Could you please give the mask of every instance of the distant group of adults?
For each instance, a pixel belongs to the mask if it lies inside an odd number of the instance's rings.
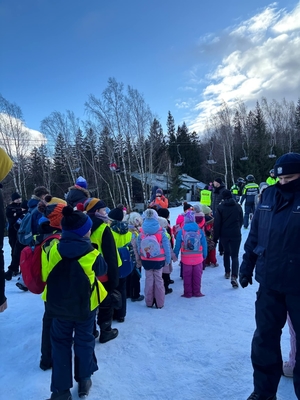
[[[146,271],[145,299],[147,307],[161,308],[164,304],[164,295],[168,293],[164,285],[162,268],[169,267],[164,272],[170,284],[171,244],[172,234],[168,236],[168,200],[161,189],[157,188],[149,206],[142,217],[137,213],[130,215],[126,226],[124,205],[120,205],[106,213],[106,205],[103,201],[89,196],[84,178],[79,177],[65,199],[52,198],[44,186],[37,187],[27,205],[30,211],[38,213],[35,236],[59,230],[62,238],[47,249],[49,255],[42,261],[42,277],[47,284],[44,291],[45,311],[43,323],[42,350],[50,351],[48,368],[52,368],[51,400],[70,400],[72,383],[70,352],[74,340],[75,360],[75,379],[78,383],[78,397],[86,397],[92,384],[91,375],[98,369],[94,351],[96,332],[95,319],[100,328],[100,343],[116,338],[118,331],[110,326],[112,318],[124,321],[121,298],[127,297],[125,283],[119,275],[118,269],[122,264],[116,249],[125,245],[130,224],[135,236],[130,235],[133,245],[129,250],[135,254],[138,282],[142,265]],[[254,391],[246,400],[276,400],[277,388],[284,368],[280,346],[281,332],[287,320],[291,329],[292,359],[292,372],[296,397],[300,399],[300,253],[299,247],[300,226],[300,153],[287,153],[278,158],[267,180],[258,185],[250,173],[245,180],[239,177],[229,191],[221,178],[217,178],[201,192],[199,209],[186,206],[183,216],[183,224],[177,233],[179,240],[174,249],[174,261],[180,254],[184,266],[184,297],[201,297],[201,265],[209,250],[209,241],[198,227],[213,219],[214,227],[211,239],[215,244],[219,241],[219,250],[223,257],[226,280],[231,278],[232,287],[237,288],[239,284],[244,288],[252,284],[253,271],[259,284],[255,306],[256,329],[252,341],[251,357],[253,368]],[[72,307],[61,286],[56,285],[62,271],[71,270],[71,265],[79,278],[83,270],[87,286],[92,290],[84,309],[78,296],[72,297]],[[12,251],[12,263],[4,274],[3,240],[5,225],[5,209],[0,188],[0,221],[1,225],[0,250],[0,313],[8,307],[4,291],[5,276],[9,280],[17,271],[13,263],[16,247],[15,232],[9,229],[9,241]],[[10,224],[16,229],[27,209],[16,191],[6,209]],[[0,181],[4,179],[12,167],[12,162],[4,151],[0,148]],[[240,268],[238,258],[242,226],[250,229],[245,245],[243,258]],[[149,236],[160,244],[153,263]],[[145,298],[137,291],[132,301],[139,301]],[[196,245],[202,253],[193,253]],[[244,202],[244,214],[241,206]]]

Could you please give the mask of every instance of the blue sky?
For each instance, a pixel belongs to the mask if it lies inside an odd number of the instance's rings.
[[[0,92],[8,101],[17,103],[22,109],[27,127],[39,131],[41,120],[52,112],[71,110],[79,117],[84,118],[84,104],[90,94],[100,97],[110,77],[133,87],[143,94],[145,99],[164,127],[169,109],[177,125],[185,121],[190,128],[199,131],[209,113],[214,111],[223,100],[231,104],[238,98],[244,100],[250,106],[263,96],[281,101],[283,97],[296,101],[300,95],[300,2],[287,0],[271,3],[261,0],[243,1],[159,0],[0,0],[0,33],[1,37]]]

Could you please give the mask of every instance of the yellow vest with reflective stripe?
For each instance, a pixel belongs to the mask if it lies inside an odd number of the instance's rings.
[[[200,195],[200,203],[204,205],[210,206],[211,204],[211,191],[204,189],[205,190],[201,190]]]
[[[102,223],[95,231],[94,230],[90,237],[91,243],[96,245],[98,250],[100,254],[103,254],[102,249],[102,237],[105,229],[108,225],[106,223]]]
[[[83,256],[77,260],[83,269],[85,273],[89,279],[91,286],[93,286],[96,278],[95,273],[92,268],[99,254],[98,250],[95,249]],[[49,255],[47,262],[43,258],[42,269],[42,279],[45,283],[50,273],[55,267],[62,259],[62,258],[57,248],[58,243],[54,243],[50,250]],[[99,305],[97,289],[98,288],[94,287],[90,299],[90,305],[91,311],[95,309]],[[97,281],[99,291],[100,301],[101,302],[106,298],[107,292],[101,282]],[[47,284],[42,294],[42,299],[47,302]]]

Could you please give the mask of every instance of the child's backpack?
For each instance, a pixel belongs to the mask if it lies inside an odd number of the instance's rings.
[[[22,220],[18,231],[18,241],[22,244],[26,246],[30,246],[33,242],[32,223],[32,212],[30,211],[29,210]]]
[[[141,258],[144,259],[151,261],[151,259],[158,257],[161,255],[161,246],[162,238],[161,234],[162,230],[161,229],[155,234],[146,234],[143,232],[141,232],[140,253]]]
[[[34,246],[27,246],[21,251],[20,262],[20,266],[22,274],[23,279],[25,284],[30,291],[35,294],[41,294],[45,287],[46,283],[42,281],[41,267],[41,260],[43,248],[48,244],[54,239],[60,239],[61,235],[60,233],[56,233],[49,236],[43,241],[41,243]]]
[[[182,247],[181,249],[186,253],[195,253],[200,254],[201,252],[201,233],[199,230],[195,231],[185,231],[182,227]]]
[[[119,253],[122,261],[122,264],[119,268],[119,276],[120,278],[124,278],[128,276],[133,270],[134,266],[131,256],[130,251],[130,246],[132,247],[131,243],[130,243],[125,246],[118,248]]]
[[[180,224],[177,224],[173,226],[172,231],[174,238],[176,239],[177,234],[178,232],[181,228]]]
[[[90,316],[90,298],[94,289],[99,290],[96,276],[92,285],[88,277],[79,262],[83,256],[75,258],[62,258],[55,266],[50,273],[47,280],[47,297],[45,305],[48,316],[65,320],[79,322],[85,321]],[[98,297],[100,300],[100,295],[98,290]]]

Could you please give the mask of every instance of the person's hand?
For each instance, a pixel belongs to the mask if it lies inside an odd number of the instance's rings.
[[[0,313],[3,312],[7,309],[7,299],[0,307]]]
[[[250,276],[243,275],[239,277],[239,281],[242,287],[243,288],[247,287],[249,283],[251,286],[252,284],[252,277]]]

